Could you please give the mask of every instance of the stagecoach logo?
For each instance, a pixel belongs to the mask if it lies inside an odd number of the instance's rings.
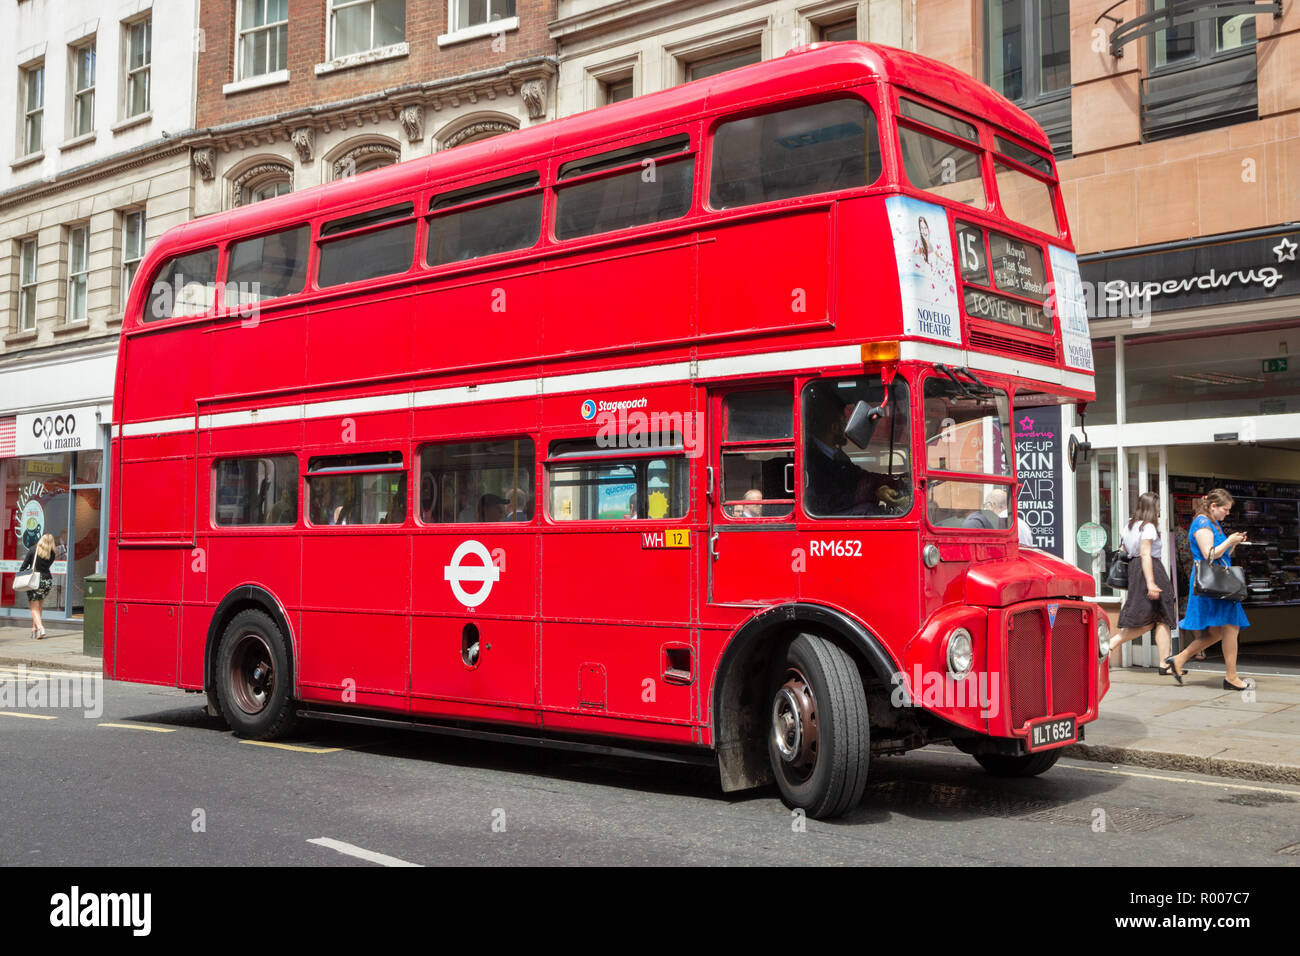
[[[449,583],[456,598],[467,608],[476,607],[484,602],[490,594],[494,583],[500,579],[500,571],[495,565],[491,555],[483,544],[475,540],[468,540],[461,543],[454,552],[449,564],[444,569],[444,577]],[[478,582],[481,586],[472,592],[463,587],[463,582]],[[461,564],[469,556],[476,558],[479,563]]]
[[[583,402],[581,406],[581,415],[584,420],[591,420],[596,414],[596,403],[592,400],[588,399]]]
[[[47,490],[42,483],[34,481],[20,491],[15,510],[15,535],[24,549],[31,548],[38,542],[44,531],[44,511],[39,499],[47,494]]]

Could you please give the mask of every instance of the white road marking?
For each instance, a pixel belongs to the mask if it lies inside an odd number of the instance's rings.
[[[422,865],[401,860],[397,858],[329,838],[322,837],[308,840],[307,842],[334,850],[342,854],[351,856],[388,867],[421,867]]]

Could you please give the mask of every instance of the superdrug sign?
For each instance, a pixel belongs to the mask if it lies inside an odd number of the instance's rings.
[[[1103,318],[1126,313],[1115,309],[1116,304],[1127,304],[1135,315],[1300,295],[1300,231],[1292,229],[1260,236],[1161,250],[1080,259],[1081,276],[1092,293],[1088,299],[1090,318]]]

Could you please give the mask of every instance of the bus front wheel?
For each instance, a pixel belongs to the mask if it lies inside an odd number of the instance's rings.
[[[869,763],[870,737],[866,696],[857,667],[845,651],[823,638],[802,633],[789,645],[772,693],[768,734],[769,758],[784,802],[816,819],[836,816],[851,810],[860,801],[865,787]]]
[[[1045,772],[1055,765],[1061,755],[1060,748],[1051,750],[1016,756],[997,754],[976,754],[975,758],[985,770],[994,775],[1004,777],[1024,777],[1035,776]]]
[[[276,739],[290,732],[296,719],[291,691],[292,682],[286,638],[267,614],[257,610],[245,610],[238,614],[226,628],[219,648],[216,676],[217,692],[222,713],[232,730],[237,736],[260,740]]]

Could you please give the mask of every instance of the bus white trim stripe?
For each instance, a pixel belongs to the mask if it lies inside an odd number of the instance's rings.
[[[192,415],[184,417],[164,419],[142,422],[125,423],[122,427],[122,436],[127,437],[170,433],[193,430],[195,426],[195,419]]]
[[[417,408],[477,402],[510,398],[519,398],[537,394],[540,380],[534,378],[484,384],[477,386],[456,386],[448,388],[416,391],[410,395],[412,407]]]
[[[541,394],[550,395],[744,375],[860,364],[861,346],[832,346],[699,360],[693,371],[691,362],[679,362],[595,372],[522,379],[471,386],[463,385],[375,396],[205,414],[197,417],[198,428],[210,429],[385,411],[413,409],[526,397]],[[939,344],[907,341],[900,343],[900,357],[905,361],[941,363],[1012,375],[1086,391],[1093,387],[1093,377],[1024,361],[978,353]],[[183,432],[195,428],[194,416],[114,425],[115,432],[126,437]]]

